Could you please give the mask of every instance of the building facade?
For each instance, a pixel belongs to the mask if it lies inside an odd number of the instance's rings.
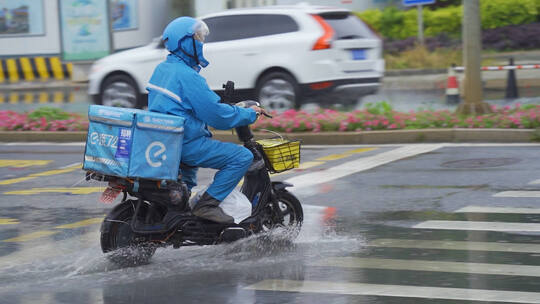
[[[66,5],[60,0],[0,0],[0,52],[0,57],[6,57],[61,56],[63,47],[62,38],[62,28],[66,23],[61,21],[61,5]],[[171,0],[109,0],[111,43],[110,52],[136,47],[146,44],[154,38],[159,36],[170,18],[168,14]],[[72,8],[84,12],[86,3],[99,0],[78,0],[70,2],[72,6],[79,4],[79,7]],[[105,15],[98,18],[106,18]]]

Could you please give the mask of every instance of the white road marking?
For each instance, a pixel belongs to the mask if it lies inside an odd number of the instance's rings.
[[[456,213],[492,213],[513,214],[540,214],[540,208],[523,208],[501,207],[479,206],[467,206],[454,211]]]
[[[534,223],[522,223],[500,222],[491,222],[469,221],[454,221],[434,220],[430,220],[415,225],[411,228],[428,229],[457,230],[467,230],[488,231],[511,232],[540,232],[540,224]]]
[[[403,285],[370,284],[362,283],[337,282],[329,281],[269,280],[265,280],[258,283],[245,287],[246,289],[257,290],[294,292],[319,293],[345,295],[391,296],[394,297],[407,297],[437,299],[500,302],[521,303],[540,303],[540,293],[532,292],[506,291],[474,289],[434,287],[427,287]]]
[[[538,179],[533,181],[532,181],[527,184],[532,185],[540,184],[540,179]]]
[[[308,262],[309,265],[318,266],[352,268],[384,269],[395,270],[425,271],[436,272],[465,273],[475,274],[498,275],[527,276],[536,277],[540,277],[540,266],[502,264],[478,263],[452,262],[440,261],[397,259],[366,258],[352,257],[331,257],[323,260]]]
[[[500,192],[493,195],[495,197],[511,197],[520,198],[518,197],[527,198],[536,198],[540,197],[540,191],[503,191],[505,192]]]
[[[286,180],[286,182],[293,184],[296,190],[300,188],[307,187],[331,181],[356,173],[367,170],[401,159],[433,151],[444,146],[440,144],[426,144],[424,145],[412,145],[406,146],[371,156],[364,157],[351,161],[323,170],[296,176]]]
[[[483,242],[461,241],[449,241],[427,240],[405,239],[376,239],[367,244],[368,246],[377,247],[406,248],[431,249],[456,250],[477,251],[488,251],[509,252],[532,253],[540,253],[540,244],[516,243],[494,242]]]

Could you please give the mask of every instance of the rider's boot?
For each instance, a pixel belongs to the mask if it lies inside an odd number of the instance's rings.
[[[198,201],[193,208],[192,212],[195,216],[212,221],[225,224],[230,224],[234,223],[234,218],[224,213],[224,211],[218,206],[221,202],[205,192]]]

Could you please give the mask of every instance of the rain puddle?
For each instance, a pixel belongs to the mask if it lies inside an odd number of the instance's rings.
[[[100,288],[105,285],[135,282],[148,279],[169,277],[179,274],[187,274],[208,271],[229,271],[294,262],[298,262],[362,250],[365,243],[362,237],[352,237],[338,233],[333,221],[329,217],[325,208],[306,206],[304,215],[305,219],[301,232],[294,242],[284,239],[277,230],[244,239],[228,244],[204,246],[183,247],[177,250],[171,247],[158,249],[149,264],[136,267],[122,268],[109,261],[101,251],[99,244],[99,231],[93,231],[64,240],[34,247],[10,254],[0,260],[0,281],[10,283],[0,285],[0,293],[14,293],[31,287],[34,292],[46,292],[50,290],[68,290],[80,288]]]

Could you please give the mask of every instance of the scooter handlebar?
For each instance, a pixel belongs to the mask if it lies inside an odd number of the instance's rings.
[[[244,100],[246,101],[242,101],[235,104],[235,106],[246,108],[248,108],[252,106],[255,106],[260,107],[260,103],[256,101],[250,100]],[[264,112],[262,114],[267,117],[269,118],[273,118],[274,117]]]

